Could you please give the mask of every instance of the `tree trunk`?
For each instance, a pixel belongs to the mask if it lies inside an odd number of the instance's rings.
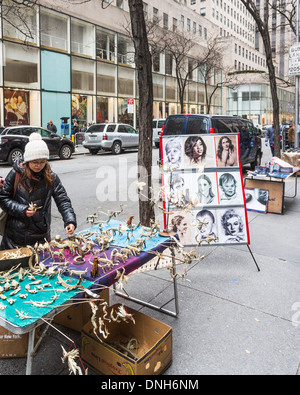
[[[269,75],[270,87],[273,107],[273,111],[274,133],[274,152],[275,156],[280,157],[281,156],[280,151],[280,133],[279,112],[280,112],[278,95],[277,90],[277,85],[275,68],[273,63],[272,56],[270,39],[269,34],[265,35],[265,33],[262,37],[264,44]]]
[[[139,100],[139,141],[138,164],[138,181],[146,184],[143,188],[142,193],[139,198],[139,212],[141,225],[146,226],[150,226],[150,220],[155,218],[154,209],[150,201],[151,197],[152,175],[152,125],[153,103],[152,61],[148,43],[142,0],[128,0],[130,13],[132,34],[135,50],[135,63],[138,74]]]
[[[266,0],[261,3],[263,7],[264,14],[262,19],[260,13],[260,7],[252,0],[241,0],[241,1],[249,12],[253,17],[255,21],[263,41],[268,69],[269,73],[269,77],[273,109],[274,135],[274,150],[275,156],[280,157],[280,140],[279,109],[279,102],[277,90],[277,85],[275,68],[272,57],[272,49],[269,30],[269,21],[270,3]]]

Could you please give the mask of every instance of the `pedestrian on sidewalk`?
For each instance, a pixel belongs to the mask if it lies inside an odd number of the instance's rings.
[[[289,146],[290,148],[294,148],[295,136],[295,126],[293,122],[292,122],[288,130],[288,138]]]
[[[49,156],[49,151],[47,146],[38,133],[32,133],[29,138],[29,142],[25,145],[24,160],[16,163],[13,168],[7,176],[3,187],[0,191],[0,206],[8,215],[0,249],[2,250],[28,246],[29,245],[33,246],[36,242],[41,243],[51,240],[50,230],[51,218],[51,199],[53,197],[64,223],[65,230],[67,235],[73,234],[77,225],[76,220],[76,216],[72,207],[71,202],[58,176],[52,171],[48,162]],[[15,187],[15,182],[16,176],[18,181]]]
[[[57,131],[57,129],[55,125],[54,125],[52,120],[50,120],[47,125],[47,130],[52,131],[50,132],[56,133]]]
[[[267,129],[265,141],[265,145],[268,146],[268,142],[271,150],[272,156],[274,156],[274,122],[272,122],[272,126]]]

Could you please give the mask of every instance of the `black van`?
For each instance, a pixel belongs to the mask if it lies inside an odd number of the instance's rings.
[[[213,133],[227,134],[234,133],[240,133],[240,157],[242,166],[250,164],[252,170],[261,163],[262,151],[260,131],[256,129],[251,121],[239,117],[216,115],[207,115],[201,114],[197,115],[193,114],[180,114],[178,115],[170,115],[166,120],[161,136],[172,135],[186,135]]]

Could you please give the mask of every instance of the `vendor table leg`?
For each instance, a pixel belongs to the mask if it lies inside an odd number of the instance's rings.
[[[34,343],[35,333],[35,327],[33,330],[29,332],[28,347],[27,358],[26,371],[26,375],[30,375],[31,373],[32,364],[33,354]]]
[[[285,195],[284,197],[289,198],[295,198],[297,195],[297,172],[295,175],[295,189],[294,194],[293,196],[289,196]]]
[[[172,259],[172,267],[173,281],[174,293],[174,297],[169,300],[161,306],[157,306],[142,300],[133,297],[128,294],[124,287],[123,290],[125,292],[120,292],[116,290],[116,286],[114,282],[113,287],[114,294],[128,300],[141,305],[163,313],[169,315],[173,317],[177,317],[179,312],[177,284],[176,275],[176,271],[175,254],[174,249],[171,249]],[[175,312],[165,309],[163,307],[170,303],[173,299],[175,302]]]

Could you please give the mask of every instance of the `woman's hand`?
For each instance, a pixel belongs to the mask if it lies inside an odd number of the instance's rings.
[[[66,234],[72,235],[74,232],[75,228],[74,224],[70,224],[66,226],[65,229]]]
[[[0,188],[2,188],[5,181],[5,178],[1,177],[0,178]]]
[[[28,217],[32,217],[36,212],[38,210],[34,209],[33,211],[33,209],[29,207],[26,212],[26,216]]]

